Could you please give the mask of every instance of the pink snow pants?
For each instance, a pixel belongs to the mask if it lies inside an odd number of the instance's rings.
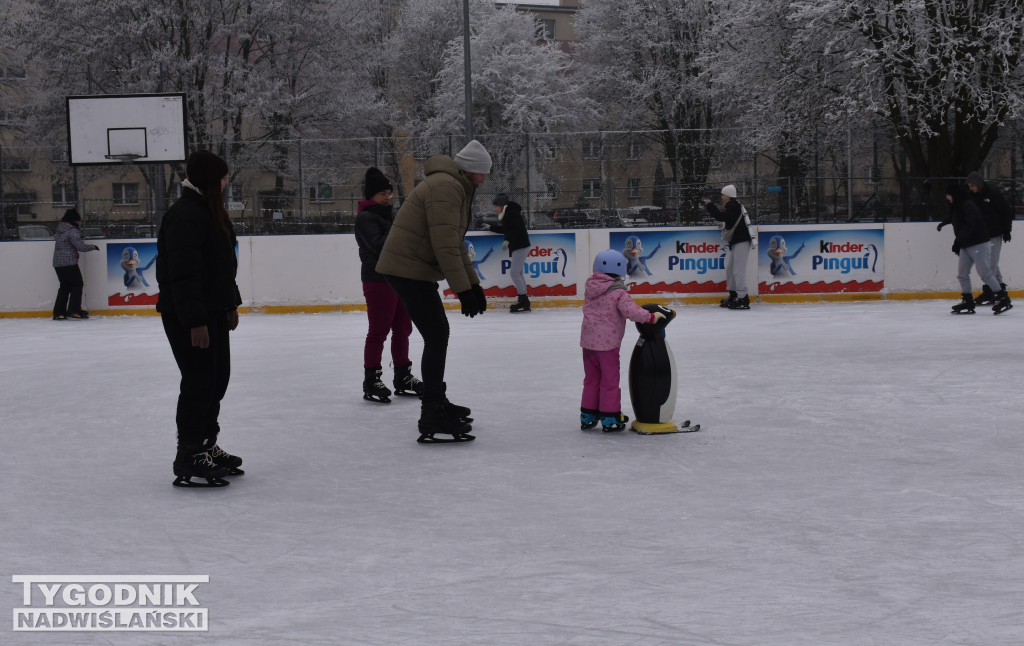
[[[584,384],[581,402],[581,408],[595,410],[604,413],[616,413],[621,411],[620,367],[619,362],[619,349],[604,351],[599,351],[583,349],[584,377]]]

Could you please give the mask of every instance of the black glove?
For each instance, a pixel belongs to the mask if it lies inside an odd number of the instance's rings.
[[[476,297],[472,289],[457,293],[461,307],[461,312],[464,316],[473,317],[482,312],[479,308]]]
[[[1003,234],[1002,238],[1004,242],[1010,242],[1011,240],[1011,233],[1008,231]]]
[[[957,255],[959,255],[960,251],[960,246],[958,242],[954,242],[952,246],[952,252]]]
[[[481,286],[478,284],[472,286],[471,290],[476,300],[478,308],[478,313],[482,314],[487,310],[487,304],[486,297]]]
[[[945,225],[949,224],[951,223],[947,221],[943,221],[937,224],[937,231],[941,231],[942,229]]]

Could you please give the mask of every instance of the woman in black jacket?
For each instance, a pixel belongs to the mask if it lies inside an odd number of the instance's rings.
[[[508,194],[498,192],[493,201],[493,205],[498,216],[499,222],[489,226],[489,230],[496,233],[503,233],[505,238],[503,247],[508,250],[511,262],[510,276],[517,293],[517,302],[511,305],[510,312],[527,312],[531,311],[524,271],[525,260],[531,246],[526,225],[522,215],[522,207],[517,203],[509,200]]]
[[[381,380],[383,348],[390,331],[395,395],[422,395],[422,382],[412,375],[409,354],[409,340],[413,327],[410,316],[396,293],[375,269],[382,249],[394,221],[394,215],[391,203],[392,184],[379,169],[372,167],[366,171],[364,182],[364,199],[359,202],[355,225],[355,233],[361,265],[361,280],[367,308],[368,330],[364,346],[364,376],[363,387],[364,399],[389,404],[391,392]]]
[[[237,265],[235,232],[224,206],[223,190],[227,182],[228,167],[224,160],[209,151],[199,150],[189,156],[181,196],[162,218],[157,241],[156,275],[160,290],[157,307],[181,377],[176,416],[178,449],[173,466],[177,486],[226,486],[225,475],[241,475],[241,458],[226,453],[218,445],[220,403],[226,391],[230,376],[230,355],[229,332],[237,328],[241,299],[235,280]],[[206,485],[190,482],[193,476],[207,479]]]
[[[721,306],[731,309],[750,309],[747,285],[747,265],[752,245],[752,238],[743,216],[743,207],[737,200],[737,191],[734,185],[729,184],[721,189],[722,209],[709,200],[704,200],[707,211],[715,219],[723,223],[723,240],[727,243],[728,255],[726,261],[726,280],[729,297],[721,302]]]
[[[946,198],[950,205],[949,218],[939,223],[938,231],[946,224],[952,224],[955,236],[952,251],[959,256],[957,277],[962,291],[962,301],[951,308],[954,314],[975,314],[975,304],[972,292],[970,274],[972,267],[975,267],[984,284],[988,286],[995,295],[995,303],[992,308],[994,313],[998,314],[1012,307],[1009,297],[998,281],[990,261],[991,245],[984,218],[965,187],[952,183],[946,187]]]

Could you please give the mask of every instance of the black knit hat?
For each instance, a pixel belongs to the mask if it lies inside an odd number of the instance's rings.
[[[76,224],[80,222],[82,218],[79,212],[75,208],[71,208],[66,210],[66,211],[62,218],[62,222],[67,222],[72,224]]]
[[[206,150],[197,150],[190,155],[186,164],[186,174],[189,182],[197,188],[203,190],[219,185],[220,181],[228,175],[228,167],[226,162],[216,154]]]
[[[378,193],[389,190],[393,190],[393,186],[386,176],[381,171],[375,167],[370,167],[366,172],[364,182],[364,198],[369,200]]]
[[[495,206],[505,206],[510,203],[509,197],[506,193],[497,193],[491,203]]]

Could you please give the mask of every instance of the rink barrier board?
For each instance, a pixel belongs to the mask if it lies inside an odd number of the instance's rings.
[[[237,282],[245,305],[239,311],[273,314],[366,311],[353,234],[327,234],[316,236],[244,236],[239,239]],[[832,302],[878,300],[959,299],[955,259],[949,251],[950,234],[937,232],[933,222],[884,224],[877,287],[869,291],[844,291],[842,285],[828,293],[751,293],[753,301],[763,303]],[[538,269],[557,264],[559,275],[528,279],[532,308],[579,308],[594,253],[611,246],[627,233],[650,237],[651,252],[656,241],[661,243],[660,263],[668,247],[677,249],[667,257],[683,258],[680,246],[690,241],[714,241],[719,232],[709,227],[620,230],[611,229],[565,230],[554,234],[542,231],[531,232]],[[0,241],[0,271],[13,278],[0,283],[0,318],[41,318],[49,316],[58,283],[51,264],[53,243],[45,241]],[[148,292],[137,294],[138,302],[117,301],[122,283],[118,266],[121,248],[131,245],[151,256],[155,251],[154,240],[95,240],[102,250],[82,254],[79,263],[85,279],[83,307],[98,316],[153,315],[156,285],[150,272]],[[724,270],[714,268],[702,275],[655,268],[667,286],[644,292],[647,281],[637,278],[633,296],[640,303],[662,302],[683,305],[717,305],[724,295]],[[490,265],[480,265],[491,310],[507,309],[514,299],[509,292],[508,274],[496,275],[493,256]],[[770,230],[785,233],[794,243],[814,231],[842,232],[851,236],[883,225],[777,225]],[[1006,282],[1015,287],[1024,271],[1024,257],[1011,242],[1004,246],[1000,265]],[[469,236],[479,252],[500,242],[500,236],[475,232]],[[758,273],[761,262],[748,263],[748,285],[764,287]],[[458,311],[459,303],[449,295],[444,300],[447,309]],[[1012,298],[1024,297],[1024,292],[1010,290]]]
[[[827,302],[895,301],[960,299],[960,292],[944,292],[876,293],[767,295],[752,298],[752,302],[770,304]],[[249,307],[243,306],[238,308],[239,314],[300,314],[346,312],[365,312],[365,304],[261,306]],[[672,294],[665,294],[663,299],[648,294],[634,299],[640,304],[657,303],[682,306],[719,305],[725,293],[711,296],[680,297]],[[152,316],[160,314],[153,308],[90,309],[90,316]],[[559,299],[548,301],[531,300],[531,309],[577,309],[582,307],[583,299]],[[50,318],[53,312],[48,311],[28,311],[0,312],[0,318]],[[488,299],[488,311],[504,311],[515,303],[515,299]],[[1024,298],[1024,290],[1016,291],[1010,289],[1008,293],[1012,299]],[[460,303],[445,303],[446,310],[459,311]]]

